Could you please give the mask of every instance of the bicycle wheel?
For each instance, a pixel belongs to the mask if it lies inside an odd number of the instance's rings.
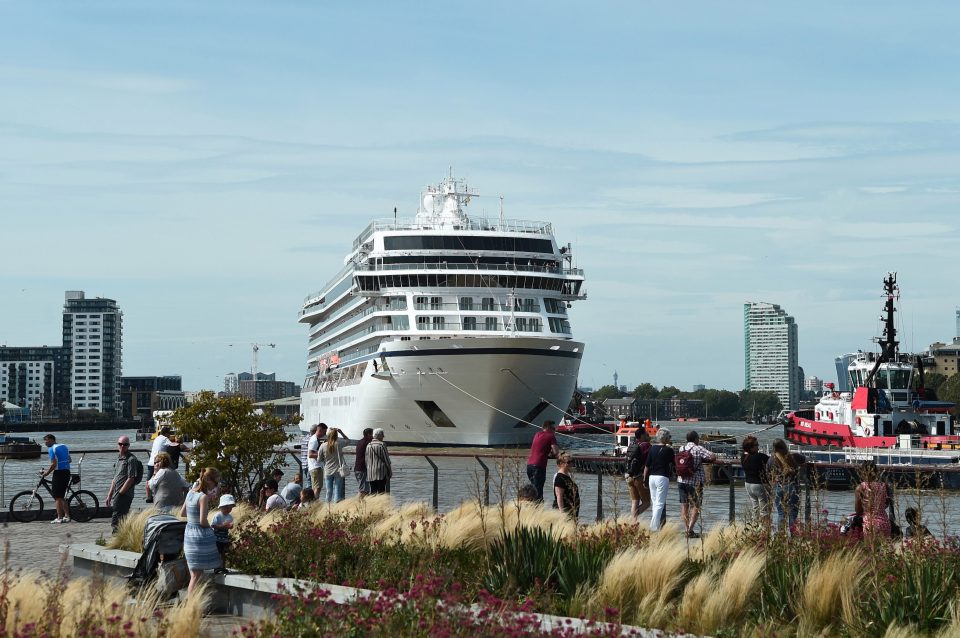
[[[80,490],[73,493],[68,500],[68,507],[71,519],[78,522],[87,522],[96,516],[99,506],[98,498],[92,492],[85,490]]]
[[[14,520],[21,522],[33,522],[39,517],[43,510],[43,502],[39,495],[32,491],[22,491],[14,496],[10,504],[9,513]]]

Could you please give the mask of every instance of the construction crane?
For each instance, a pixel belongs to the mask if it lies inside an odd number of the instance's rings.
[[[251,343],[252,349],[252,363],[251,372],[253,381],[257,381],[258,361],[258,352],[261,347],[267,347],[274,348],[277,346],[273,343]],[[235,344],[229,344],[232,348]]]
[[[276,348],[275,344],[271,343],[252,343],[253,356],[252,363],[252,380],[257,382],[258,354],[260,347],[265,347]]]

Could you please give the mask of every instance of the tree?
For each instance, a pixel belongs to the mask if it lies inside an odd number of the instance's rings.
[[[599,401],[606,399],[614,399],[622,397],[622,393],[613,384],[603,386],[595,391],[592,396],[593,399]]]
[[[933,391],[938,394],[938,390],[948,378],[947,376],[937,373],[925,372],[924,377],[925,389]],[[919,373],[913,376],[911,385],[913,389],[917,389],[919,386]]]
[[[632,391],[632,397],[644,400],[656,399],[659,395],[659,390],[652,384],[646,382],[640,384]]]
[[[676,397],[683,398],[683,392],[679,389],[674,386],[666,386],[659,391],[658,398],[668,399]]]
[[[960,374],[954,374],[949,377],[945,382],[940,385],[937,392],[940,400],[954,403],[960,406]],[[959,411],[954,407],[954,415]]]
[[[287,442],[288,438],[283,419],[273,415],[272,409],[260,414],[255,413],[252,402],[244,396],[216,397],[213,392],[202,392],[195,402],[174,412],[171,419],[173,426],[183,438],[195,442],[190,455],[191,463],[187,478],[196,479],[203,467],[214,467],[220,470],[225,487],[238,500],[255,498],[255,489],[263,478],[280,463],[274,452],[274,448]]]

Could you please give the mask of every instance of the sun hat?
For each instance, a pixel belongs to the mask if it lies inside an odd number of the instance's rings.
[[[234,496],[229,494],[224,494],[226,495],[221,496],[218,508],[229,506],[235,506],[236,502]]]

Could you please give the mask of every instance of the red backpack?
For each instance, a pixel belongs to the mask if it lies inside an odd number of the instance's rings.
[[[696,473],[696,458],[689,449],[682,449],[676,454],[675,461],[675,466],[677,477],[685,479],[690,479],[694,477]]]

